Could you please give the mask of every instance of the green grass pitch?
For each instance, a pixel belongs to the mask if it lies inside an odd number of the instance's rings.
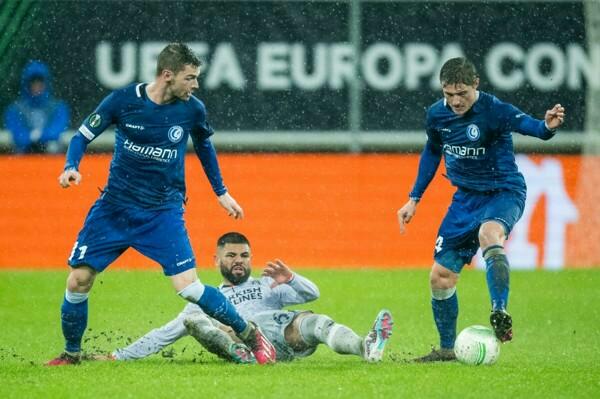
[[[43,363],[61,352],[63,346],[59,320],[59,311],[67,271],[37,272],[0,271],[0,398],[221,398],[551,398],[600,398],[600,270],[512,272],[510,309],[514,322],[514,342],[502,346],[499,362],[492,366],[467,366],[456,363],[418,365],[407,363],[405,359],[426,353],[437,341],[429,303],[428,271],[336,270],[310,270],[300,271],[319,285],[322,298],[301,308],[323,313],[363,334],[368,330],[380,308],[389,308],[395,317],[395,329],[382,363],[369,365],[355,357],[337,355],[322,345],[313,356],[292,363],[269,366],[239,366],[228,364],[205,352],[189,337],[181,340],[168,351],[138,362],[88,362],[76,367],[44,367]],[[84,349],[88,351],[109,351],[170,320],[182,309],[184,302],[173,293],[170,283],[160,272],[134,272],[109,270],[97,279],[90,301],[90,316]],[[458,294],[460,304],[459,329],[474,324],[488,325],[489,306],[484,272],[467,270],[462,273]],[[216,271],[200,270],[202,281],[215,285],[219,281]]]

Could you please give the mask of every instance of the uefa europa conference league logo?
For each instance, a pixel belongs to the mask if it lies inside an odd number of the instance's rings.
[[[88,122],[90,126],[90,127],[95,128],[99,127],[102,122],[102,120],[101,116],[97,113],[94,113],[89,116]]]

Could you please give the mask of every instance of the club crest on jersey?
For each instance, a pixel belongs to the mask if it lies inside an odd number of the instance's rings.
[[[471,141],[475,141],[479,139],[481,135],[480,131],[477,125],[473,124],[471,124],[467,127],[466,132],[467,136]]]
[[[181,126],[175,125],[170,128],[168,132],[168,137],[171,142],[176,143],[180,141],[183,136],[183,129]]]
[[[99,127],[101,125],[102,121],[102,120],[101,116],[97,113],[94,113],[89,116],[88,121],[90,127],[95,128]]]

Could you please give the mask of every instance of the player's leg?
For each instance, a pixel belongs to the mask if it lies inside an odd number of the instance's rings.
[[[434,250],[434,262],[430,275],[431,304],[434,321],[440,337],[440,350],[434,349],[430,354],[414,360],[419,362],[442,361],[455,360],[453,349],[456,336],[456,327],[459,309],[456,287],[460,273],[465,264],[469,263],[478,248],[477,236],[478,220],[473,216],[476,212],[478,203],[470,194],[458,190],[455,194],[451,205],[440,227]]]
[[[512,318],[506,310],[508,302],[510,275],[510,270],[509,263],[504,250],[505,232],[504,226],[498,222],[492,221],[488,221],[482,224],[479,233],[479,238],[483,256],[486,263],[486,279],[491,301],[492,309],[490,317],[490,322],[498,339],[504,342],[512,340]]]
[[[297,350],[303,350],[311,346],[315,347],[319,344],[323,343],[339,354],[352,354],[363,357],[363,338],[361,337],[348,327],[342,324],[337,323],[328,316],[323,314],[303,313],[299,313],[285,329],[285,338],[287,343],[293,348]]]
[[[159,352],[167,346],[172,344],[181,338],[188,335],[184,322],[185,318],[189,316],[187,306],[177,317],[160,327],[152,330],[126,347],[117,349],[106,359],[96,357],[96,360],[135,360],[144,358]]]
[[[87,326],[88,316],[88,296],[93,284],[96,273],[93,269],[85,266],[72,269],[67,279],[67,286],[61,307],[61,325],[63,334],[65,341],[65,351],[58,357],[48,362],[48,366],[75,364],[79,363],[81,355],[81,344],[83,335]]]
[[[512,337],[512,318],[507,310],[510,282],[510,266],[504,248],[504,243],[513,227],[522,215],[525,199],[524,194],[512,192],[501,192],[489,198],[485,206],[486,210],[479,231],[479,241],[486,264],[486,278],[492,306],[492,312],[490,316],[490,322],[498,338],[503,342],[510,341]]]
[[[102,271],[120,255],[127,247],[118,231],[123,227],[114,221],[122,220],[119,213],[123,210],[99,200],[92,207],[74,245],[68,262],[71,267],[71,271],[67,279],[67,285],[61,308],[61,325],[66,344],[64,353],[47,363],[49,366],[75,364],[79,362],[81,349],[81,341],[87,325],[88,315],[88,296],[93,284],[96,274]]]
[[[493,311],[506,309],[508,301],[509,287],[509,264],[504,250],[505,232],[503,225],[495,221],[488,221],[483,223],[479,231],[479,239],[483,257],[486,263],[486,277]]]
[[[256,359],[248,347],[242,343],[238,342],[237,338],[232,329],[208,318],[205,314],[198,313],[185,317],[184,324],[187,332],[201,344],[207,350],[228,361],[243,364],[251,364],[256,363]]]
[[[434,320],[440,339],[440,346],[439,350],[434,350],[429,354],[416,360],[422,362],[455,360],[453,349],[456,336],[456,327],[459,309],[456,288],[459,276],[460,275],[434,261],[430,275],[431,303]]]
[[[393,322],[389,311],[381,311],[376,319],[374,326],[365,338],[361,337],[348,327],[336,322],[326,315],[305,312],[299,313],[285,329],[285,341],[298,352],[304,351],[321,343],[326,345],[338,354],[351,354],[359,356],[369,361],[378,361],[382,359],[383,349],[391,332]]]

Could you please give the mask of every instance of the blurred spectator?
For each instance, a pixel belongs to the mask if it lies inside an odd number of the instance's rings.
[[[7,108],[5,115],[5,126],[11,132],[14,145],[14,151],[18,153],[41,153],[45,152],[54,153],[62,150],[59,139],[61,135],[69,126],[69,108],[66,103],[53,97],[51,87],[51,77],[49,69],[44,63],[37,61],[30,61],[23,70],[21,80],[20,97]]]

